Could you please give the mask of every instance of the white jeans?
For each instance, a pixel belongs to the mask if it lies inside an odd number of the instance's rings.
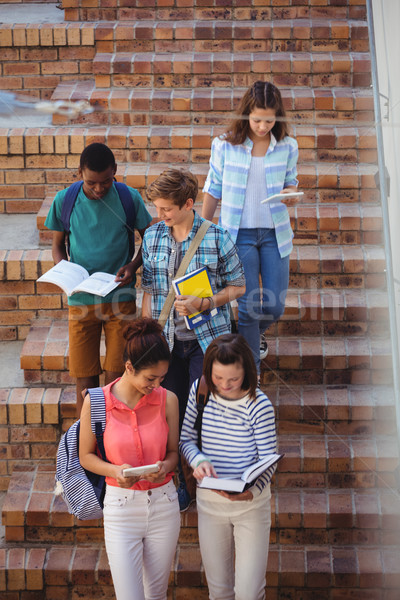
[[[235,502],[224,498],[209,490],[197,489],[197,501],[199,536],[201,555],[208,583],[210,600],[261,600],[265,599],[266,571],[268,556],[270,528],[271,523],[270,486],[267,486],[259,496],[250,502]]]
[[[147,491],[139,491],[110,486],[107,486],[104,504],[104,521],[105,543],[117,600],[166,600],[168,581],[175,552],[180,528],[180,514],[175,484],[171,481],[164,486]]]

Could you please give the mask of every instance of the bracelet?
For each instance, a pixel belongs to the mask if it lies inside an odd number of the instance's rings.
[[[201,299],[200,308],[199,306],[198,312],[202,312],[203,301],[205,300],[205,299],[209,301],[209,306],[208,310],[211,311],[214,307],[214,301],[212,296],[208,296],[210,297],[202,297]]]
[[[211,462],[207,459],[203,459],[199,460],[198,464],[197,462],[195,468],[197,468],[201,463],[206,462],[210,463],[211,465]]]

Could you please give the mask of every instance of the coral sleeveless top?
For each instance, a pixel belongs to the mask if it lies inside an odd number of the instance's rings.
[[[106,455],[109,462],[117,465],[128,464],[134,467],[154,463],[165,458],[169,428],[165,416],[167,390],[161,387],[156,388],[150,393],[141,398],[133,410],[113,396],[111,389],[117,380],[103,388],[106,402],[106,426],[104,434],[104,443]],[[144,490],[159,487],[171,480],[173,472],[166,475],[165,480],[159,483],[151,483],[142,479],[130,489]],[[105,482],[109,485],[118,487],[117,481],[113,478],[107,477]]]

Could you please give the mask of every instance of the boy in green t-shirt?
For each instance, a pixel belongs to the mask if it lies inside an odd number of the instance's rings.
[[[102,371],[100,360],[100,340],[103,327],[105,332],[106,352],[104,367],[106,384],[120,376],[124,370],[123,357],[124,342],[122,332],[125,324],[136,317],[136,272],[142,263],[141,247],[134,258],[130,254],[129,231],[124,207],[114,183],[114,177],[117,169],[114,154],[105,144],[93,143],[86,147],[81,154],[78,174],[83,183],[76,198],[70,218],[70,230],[67,234],[61,213],[67,190],[58,192],[52,204],[44,225],[53,232],[52,256],[55,263],[63,259],[68,260],[66,242],[68,237],[70,261],[82,266],[91,274],[99,271],[115,274],[120,285],[105,298],[87,293],[78,293],[68,298],[69,312],[69,367],[71,376],[76,378],[77,412],[79,416],[82,403],[81,391],[86,388],[99,386],[99,376]],[[135,219],[134,226],[142,236],[152,220],[138,191],[128,187],[134,208]]]

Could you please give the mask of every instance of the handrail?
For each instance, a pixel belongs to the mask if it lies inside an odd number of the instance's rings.
[[[367,13],[371,60],[371,69],[373,93],[374,105],[376,121],[376,131],[380,188],[380,194],[382,211],[384,234],[384,244],[386,259],[386,272],[388,299],[390,334],[392,353],[393,382],[396,416],[397,430],[398,438],[400,435],[400,385],[399,372],[400,368],[399,355],[399,342],[397,326],[396,306],[391,245],[389,212],[387,194],[384,150],[379,93],[379,85],[377,72],[376,48],[373,15],[372,0],[367,0]]]

